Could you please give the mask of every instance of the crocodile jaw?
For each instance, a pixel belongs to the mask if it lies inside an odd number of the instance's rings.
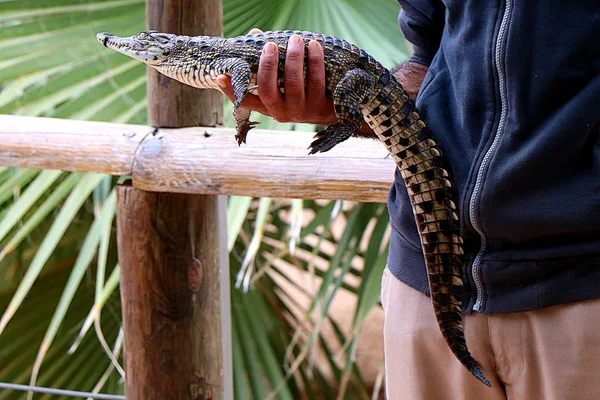
[[[121,37],[112,35],[109,33],[103,32],[96,35],[98,41],[107,48],[110,48],[123,54],[152,66],[158,66],[166,60],[169,53],[165,54],[164,49],[152,43],[139,39],[138,35],[127,37]]]

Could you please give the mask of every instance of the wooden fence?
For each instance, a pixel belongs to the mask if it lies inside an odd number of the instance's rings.
[[[229,128],[199,127],[174,129],[154,128],[148,126],[0,115],[0,165],[7,166],[92,172],[131,176],[133,186],[140,189],[157,192],[222,195],[238,195],[311,199],[340,199],[370,202],[385,202],[393,179],[395,165],[382,144],[375,140],[352,138],[326,153],[307,156],[313,134],[304,132],[253,130],[248,134],[248,144],[239,147],[234,139],[235,131]]]

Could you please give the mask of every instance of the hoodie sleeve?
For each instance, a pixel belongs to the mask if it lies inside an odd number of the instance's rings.
[[[440,43],[445,21],[445,7],[441,0],[398,0],[401,10],[398,18],[400,27],[405,37],[413,46],[413,54],[410,60],[428,67],[439,48]]]

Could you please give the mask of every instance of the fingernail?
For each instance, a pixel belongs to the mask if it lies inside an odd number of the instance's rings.
[[[314,40],[311,40],[309,43],[308,47],[310,52],[314,52],[318,51],[319,46],[318,41]]]
[[[269,42],[264,46],[263,50],[266,55],[274,55],[277,50],[277,45],[271,42]]]
[[[298,46],[302,44],[302,39],[297,35],[292,35],[289,41],[289,45],[294,46]]]

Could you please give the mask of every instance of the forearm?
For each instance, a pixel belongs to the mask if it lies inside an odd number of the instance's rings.
[[[409,61],[402,64],[393,69],[392,73],[398,81],[408,93],[411,99],[415,100],[429,67],[427,67],[418,63]],[[359,131],[354,135],[359,137],[376,138],[375,134],[369,126],[365,122]]]

